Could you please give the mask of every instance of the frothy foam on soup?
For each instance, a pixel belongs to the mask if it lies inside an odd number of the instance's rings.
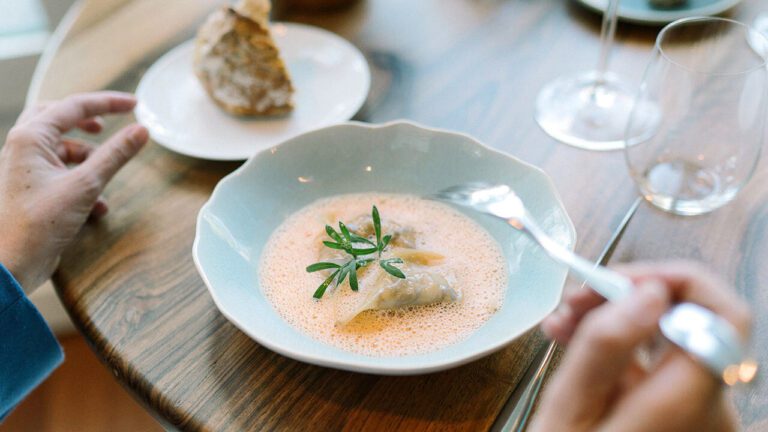
[[[399,356],[434,351],[467,338],[484,323],[501,307],[508,282],[508,270],[499,245],[480,225],[446,205],[413,196],[371,193],[343,195],[317,201],[289,217],[271,236],[261,257],[259,277],[263,292],[281,316],[294,327],[318,340],[348,351],[373,356]],[[350,319],[349,311],[362,302],[370,292],[375,272],[375,263],[359,271],[359,292],[353,292],[346,281],[335,289],[329,289],[319,301],[312,296],[321,282],[330,274],[330,270],[307,274],[305,267],[319,261],[325,261],[322,240],[330,240],[325,234],[325,224],[337,226],[339,220],[347,223],[370,213],[373,203],[379,208],[384,228],[395,226],[409,231],[409,241],[414,249],[433,252],[441,259],[429,259],[428,270],[449,284],[459,295],[457,300],[388,310],[368,310]],[[409,266],[407,258],[404,269],[406,276],[417,275],[423,260]],[[386,253],[398,253],[393,245]]]

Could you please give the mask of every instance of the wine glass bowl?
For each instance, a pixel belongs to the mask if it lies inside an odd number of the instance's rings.
[[[629,172],[645,199],[660,208],[680,215],[696,215],[711,211],[731,201],[752,175],[760,155],[764,134],[768,77],[765,58],[758,52],[766,50],[753,49],[756,40],[768,46],[764,37],[746,25],[724,18],[687,18],[670,23],[659,33],[652,58],[647,68],[627,126],[624,147]],[[658,117],[649,127],[647,105],[656,105]]]

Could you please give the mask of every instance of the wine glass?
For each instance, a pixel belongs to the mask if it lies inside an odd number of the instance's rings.
[[[538,95],[536,105],[536,120],[545,132],[559,141],[581,148],[592,150],[613,150],[622,148],[626,130],[626,123],[633,106],[636,89],[625,83],[616,75],[607,71],[608,58],[615,34],[619,0],[608,0],[603,16],[601,31],[601,45],[598,64],[595,70],[573,76],[559,78],[545,86]],[[648,105],[647,109],[649,117],[653,115],[653,107]]]
[[[694,215],[709,212],[729,202],[748,181],[754,172],[763,144],[768,91],[768,72],[764,55],[768,42],[760,33],[741,23],[724,18],[698,17],[678,20],[666,26],[658,35],[652,58],[645,72],[636,104],[641,107],[638,118],[632,113],[628,122],[625,154],[629,172],[645,199],[660,208],[680,215]],[[648,128],[642,106],[648,103],[656,104],[659,117],[653,128]]]

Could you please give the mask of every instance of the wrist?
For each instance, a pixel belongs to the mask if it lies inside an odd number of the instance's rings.
[[[24,263],[23,254],[19,249],[13,246],[14,242],[10,239],[6,238],[4,241],[0,242],[0,262],[19,284],[26,294],[30,294],[36,288],[30,279],[30,270],[25,267],[29,267]]]
[[[23,272],[18,268],[17,263],[13,260],[4,256],[2,252],[0,252],[0,263],[11,275],[19,284],[24,290],[26,294],[30,293],[27,289],[25,285],[24,277],[22,276]]]
[[[0,230],[0,261],[22,287],[26,294],[30,294],[45,282],[53,273],[59,262],[59,256],[49,251],[49,243],[56,240],[48,233],[42,233],[33,229],[28,229],[29,225],[17,223],[15,227]]]

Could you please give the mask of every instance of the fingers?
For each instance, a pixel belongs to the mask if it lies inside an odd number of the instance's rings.
[[[561,304],[555,312],[554,312],[542,322],[542,329],[547,336],[557,341],[558,343],[567,344],[570,340],[575,330],[579,323],[586,314],[594,308],[605,302],[605,299],[590,289],[584,288],[580,288],[566,294]]]
[[[55,151],[63,163],[68,164],[79,164],[86,160],[93,151],[94,147],[85,141],[73,138],[63,138]]]
[[[90,214],[90,217],[96,219],[100,218],[106,215],[109,209],[105,199],[103,196],[99,196],[99,198],[95,202]]]
[[[20,115],[17,120],[17,124],[19,124],[27,121],[45,109],[51,102],[41,102],[31,105],[24,109]]]
[[[751,314],[749,308],[721,278],[699,264],[680,261],[678,262],[652,263],[641,263],[618,267],[617,269],[631,278],[637,283],[646,280],[655,278],[666,284],[671,293],[674,302],[692,302],[705,307],[719,314],[731,322],[745,336],[749,333],[751,322]]]
[[[105,91],[73,95],[59,101],[51,102],[46,108],[39,112],[31,115],[34,119],[50,125],[57,129],[59,133],[64,133],[84,123],[89,127],[94,127],[88,120],[103,114],[128,112],[136,105],[135,97],[126,93]]]
[[[640,431],[645,430],[671,431],[682,430],[727,430],[722,428],[732,424],[732,416],[724,402],[721,384],[702,366],[675,347],[671,347],[662,361],[650,372],[638,369],[634,359],[635,348],[658,332],[657,320],[672,303],[687,301],[699,304],[712,310],[729,320],[744,334],[749,333],[750,311],[719,278],[697,265],[678,262],[674,263],[646,263],[623,266],[619,270],[633,279],[638,289],[620,303],[599,306],[599,298],[592,293],[580,291],[566,297],[561,308],[542,324],[543,330],[560,341],[570,341],[570,348],[560,369],[542,400],[541,417],[547,414],[560,418],[565,425],[579,424],[590,430],[600,424],[600,430]]]
[[[103,119],[100,115],[86,119],[82,120],[77,123],[77,127],[82,130],[89,133],[96,134],[102,131],[103,127]]]
[[[736,297],[720,278],[698,264],[687,262],[667,262],[663,263],[640,263],[619,266],[615,269],[629,276],[636,284],[653,278],[661,281],[670,292],[674,302],[688,301],[702,305],[722,315],[736,326],[743,335],[747,334],[751,320],[749,309],[743,301]],[[568,343],[580,321],[592,309],[603,303],[603,299],[591,290],[581,289],[566,295],[560,307],[542,323],[542,329],[548,337],[555,339],[560,343]]]
[[[574,377],[584,381],[580,384],[592,382],[591,387],[595,387],[593,379],[609,386],[613,385],[609,375],[613,372],[622,372],[633,358],[636,347],[654,336],[658,328],[658,320],[670,305],[670,298],[665,288],[652,280],[639,286],[633,294],[623,301],[613,304],[606,304],[586,317],[574,335],[570,349],[571,357],[571,371],[587,371],[575,374]]]
[[[141,149],[148,139],[148,131],[142,126],[135,124],[123,128],[91,153],[85,161],[73,170],[77,175],[93,179],[95,192],[100,193],[109,181],[116,173],[123,166]]]
[[[729,430],[726,426],[733,423],[722,394],[722,385],[703,367],[690,361],[681,351],[675,349],[665,360],[661,366],[647,377],[645,381],[623,397],[613,409],[613,413],[604,424],[603,430],[642,431],[678,431],[682,430],[713,431]]]
[[[612,402],[612,398],[633,363],[635,349],[655,335],[658,328],[657,321],[670,305],[670,299],[666,289],[658,282],[650,281],[640,285],[636,291],[620,302],[607,304],[595,309],[585,317],[573,336],[570,346],[559,372],[553,380],[543,402],[542,410],[546,407],[559,416],[564,416],[565,424],[582,423],[585,418],[598,418]]]

